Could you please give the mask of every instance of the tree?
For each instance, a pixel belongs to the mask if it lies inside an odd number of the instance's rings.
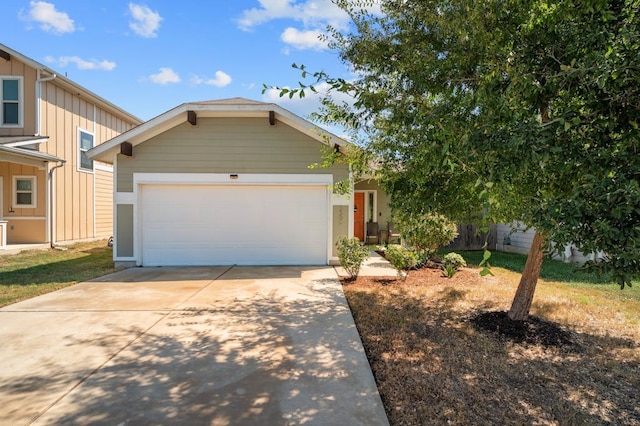
[[[509,316],[515,320],[527,319],[544,255],[552,240],[560,246],[571,242],[584,252],[603,251],[607,257],[594,268],[613,273],[622,287],[640,273],[640,134],[640,62],[640,0],[504,0],[382,0],[380,15],[365,11],[372,2],[341,0],[336,2],[352,16],[352,29],[347,33],[328,28],[331,45],[358,76],[352,82],[299,68],[313,83],[282,92],[292,97],[324,81],[335,91],[353,94],[354,105],[337,104],[326,94],[318,119],[349,126],[355,135],[364,130],[369,138],[361,143],[381,159],[380,179],[394,201],[406,211],[423,212],[426,206],[459,222],[500,222],[521,221],[537,230]]]

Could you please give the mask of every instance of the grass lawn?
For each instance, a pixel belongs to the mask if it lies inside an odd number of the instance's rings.
[[[0,256],[0,307],[10,304],[65,287],[93,278],[107,274],[115,271],[112,256],[112,249],[107,246],[106,240],[87,243],[82,243],[70,246],[65,250],[34,250],[22,252],[18,254],[4,255]]]
[[[559,326],[570,338],[570,343],[557,346],[534,343],[520,343],[477,327],[474,320],[483,313],[509,310],[526,257],[517,254],[494,253],[491,262],[495,276],[479,277],[477,267],[467,268],[448,280],[435,270],[412,271],[405,282],[362,277],[343,286],[361,336],[391,425],[456,424],[594,424],[640,425],[640,407],[637,402],[640,385],[640,282],[622,291],[617,285],[563,263],[546,260],[532,308],[535,318]],[[479,262],[481,254],[463,253],[470,264]]]

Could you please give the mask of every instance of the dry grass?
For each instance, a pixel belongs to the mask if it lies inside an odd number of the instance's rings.
[[[360,277],[356,282],[345,283],[344,288],[366,350],[390,421],[392,425],[453,424],[612,424],[640,425],[640,408],[637,403],[640,386],[640,301],[635,298],[611,298],[607,292],[592,288],[572,287],[564,283],[540,281],[531,314],[556,323],[569,332],[575,345],[555,347],[516,343],[498,335],[478,330],[470,320],[482,312],[508,310],[520,274],[494,267],[495,277],[480,278],[477,270],[465,269],[450,279],[442,278],[438,270],[413,271],[406,282]]]

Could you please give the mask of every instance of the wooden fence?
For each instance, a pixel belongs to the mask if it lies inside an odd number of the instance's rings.
[[[477,228],[472,225],[458,225],[458,235],[451,244],[444,248],[446,250],[481,250],[487,242],[487,248],[493,250],[496,248],[497,236],[496,226],[491,226],[488,233],[482,232],[477,232]]]

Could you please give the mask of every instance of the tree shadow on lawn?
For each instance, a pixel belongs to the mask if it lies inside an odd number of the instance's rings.
[[[463,291],[446,288],[430,301],[421,300],[409,292],[397,291],[381,294],[347,289],[350,304],[378,384],[391,424],[456,424],[552,423],[569,424],[640,424],[640,409],[635,403],[640,381],[640,372],[637,342],[626,339],[569,332],[571,340],[558,346],[546,347],[538,343],[518,343],[499,334],[478,329],[472,320],[487,314],[474,309],[453,309],[466,296]],[[622,359],[621,352],[630,355],[630,359]]]

